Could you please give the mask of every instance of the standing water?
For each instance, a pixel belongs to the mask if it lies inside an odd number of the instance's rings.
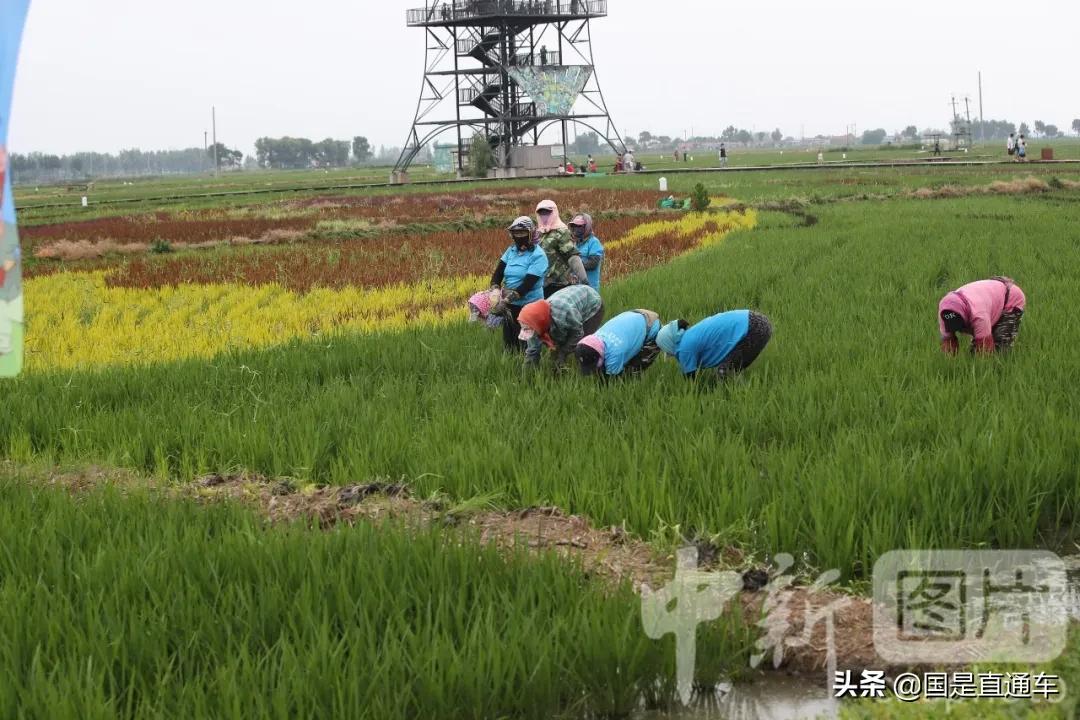
[[[732,684],[721,685],[713,695],[697,699],[690,706],[669,712],[642,712],[634,716],[635,720],[660,720],[667,718],[683,720],[809,720],[820,718],[834,718],[838,716],[840,704],[821,683],[802,678],[778,675],[761,675]]]

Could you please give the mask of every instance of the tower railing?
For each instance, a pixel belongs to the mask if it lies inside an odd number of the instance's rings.
[[[425,7],[407,10],[407,25],[412,26],[438,25],[491,18],[517,17],[543,19],[548,18],[553,19],[574,18],[587,19],[607,16],[607,0],[457,0],[453,2],[432,2]]]

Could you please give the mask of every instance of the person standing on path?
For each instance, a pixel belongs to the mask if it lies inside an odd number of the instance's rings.
[[[673,321],[662,328],[657,337],[657,345],[667,354],[676,358],[684,375],[693,379],[701,370],[712,370],[718,378],[725,379],[748,368],[755,360],[771,339],[773,332],[772,324],[765,315],[749,310],[743,309],[719,313],[707,318],[691,327],[686,321],[681,319]]]
[[[561,219],[557,205],[552,200],[543,200],[537,205],[538,231],[538,246],[546,255],[548,262],[547,275],[543,287],[543,297],[547,298],[562,289],[571,285],[587,282],[587,273],[581,260],[580,253],[568,227]]]
[[[603,321],[603,303],[599,293],[587,285],[575,285],[557,292],[548,299],[535,302],[525,307],[519,315],[521,328],[519,339],[526,341],[525,363],[527,367],[538,367],[544,345],[553,350],[556,371],[564,369],[566,358],[574,352],[580,340],[585,336],[596,332]]]
[[[1010,349],[1018,336],[1020,325],[1026,306],[1026,296],[1019,286],[1009,277],[999,276],[987,280],[975,281],[949,293],[940,301],[938,310],[941,345],[944,352],[951,355],[957,353],[959,346],[957,334],[972,335],[971,353],[1005,352]]]

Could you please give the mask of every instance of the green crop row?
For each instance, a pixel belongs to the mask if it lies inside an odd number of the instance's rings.
[[[646,699],[661,708],[673,702],[674,642],[648,640],[640,623],[640,602],[629,586],[603,587],[557,556],[533,556],[465,543],[448,533],[369,525],[319,532],[298,526],[267,528],[248,509],[222,504],[201,505],[140,492],[106,488],[76,497],[6,477],[0,484],[0,715],[12,718],[375,718],[624,717]],[[708,686],[746,662],[749,645],[721,621],[700,636],[698,682]]]

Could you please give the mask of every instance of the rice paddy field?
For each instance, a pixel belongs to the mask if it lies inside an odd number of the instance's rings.
[[[1080,456],[1078,284],[1080,165],[863,168],[672,174],[671,190],[683,197],[700,181],[713,199],[708,213],[659,211],[655,176],[614,177],[258,195],[151,200],[157,188],[137,188],[135,203],[39,208],[20,190],[27,322],[25,372],[4,385],[0,432],[0,713],[10,717],[630,718],[677,708],[673,639],[649,640],[641,625],[640,585],[662,583],[679,546],[694,543],[707,569],[748,571],[790,552],[806,579],[835,568],[841,592],[864,597],[876,559],[892,549],[1041,548],[1076,555]],[[495,335],[467,322],[464,299],[484,285],[507,242],[503,226],[550,196],[567,217],[588,210],[607,249],[603,291],[608,316],[640,306],[693,321],[723,309],[753,307],[773,319],[775,338],[747,374],[723,386],[685,381],[673,362],[659,362],[639,381],[599,385],[571,374],[527,373]],[[1030,302],[1018,346],[1005,357],[945,357],[938,348],[936,309],[941,295],[970,280],[1001,274],[1016,278]],[[732,612],[698,631],[696,686],[703,697],[726,678],[754,681],[747,670],[757,637],[753,613]],[[949,706],[958,717],[1073,716],[1077,698],[1053,705],[982,702]],[[936,717],[945,709],[927,704],[853,703],[839,709],[848,717]],[[1080,635],[1063,657],[1047,668],[1080,688]]]

